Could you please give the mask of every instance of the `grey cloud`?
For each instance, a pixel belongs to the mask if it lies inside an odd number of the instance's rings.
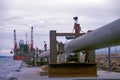
[[[3,21],[7,21],[12,20],[23,19],[20,17],[15,16],[17,17],[12,17],[4,19]]]

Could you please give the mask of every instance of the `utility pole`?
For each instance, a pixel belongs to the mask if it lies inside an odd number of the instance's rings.
[[[26,46],[28,44],[27,41],[27,31],[25,36],[26,38]]]

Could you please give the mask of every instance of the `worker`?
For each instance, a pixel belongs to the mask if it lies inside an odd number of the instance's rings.
[[[64,44],[62,42],[58,42],[58,54],[62,54],[64,51]]]
[[[80,24],[77,23],[78,19],[78,17],[73,17],[74,21],[75,20],[73,32],[75,29],[75,38],[79,36],[81,29]]]
[[[63,53],[64,53],[64,44],[62,42],[58,42],[58,46],[57,59],[57,63],[61,63],[65,62],[65,57]]]
[[[46,52],[47,50],[47,45],[45,40],[44,42],[44,48]]]

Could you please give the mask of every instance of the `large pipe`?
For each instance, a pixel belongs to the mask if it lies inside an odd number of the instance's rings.
[[[119,19],[115,21],[102,27],[95,30],[79,37],[75,39],[65,43],[65,48],[64,46],[65,52],[69,53],[70,52],[75,52],[88,50],[92,50],[106,47],[110,46],[114,46],[120,44],[120,19]]]
[[[46,51],[40,54],[39,57],[40,58],[49,57],[50,55],[50,50]]]

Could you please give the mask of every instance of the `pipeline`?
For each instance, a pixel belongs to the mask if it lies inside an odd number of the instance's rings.
[[[42,58],[50,56],[50,50],[46,51],[40,54],[39,57],[40,58]]]
[[[83,35],[77,38],[65,43],[65,44],[64,48],[66,53],[72,52],[76,52],[89,50],[93,50],[101,48],[103,48],[111,46],[119,45],[120,43],[120,19],[119,19],[115,21],[113,21],[113,22],[106,25],[93,31]]]
[[[65,48],[65,53],[68,53],[80,51],[92,50],[106,47],[111,46],[119,45],[120,43],[120,19],[119,19],[115,21],[102,27],[97,29],[93,31],[83,35],[71,41],[65,43],[64,50]],[[46,51],[40,54],[39,57],[41,58],[50,56],[50,51],[48,51],[50,50]]]

